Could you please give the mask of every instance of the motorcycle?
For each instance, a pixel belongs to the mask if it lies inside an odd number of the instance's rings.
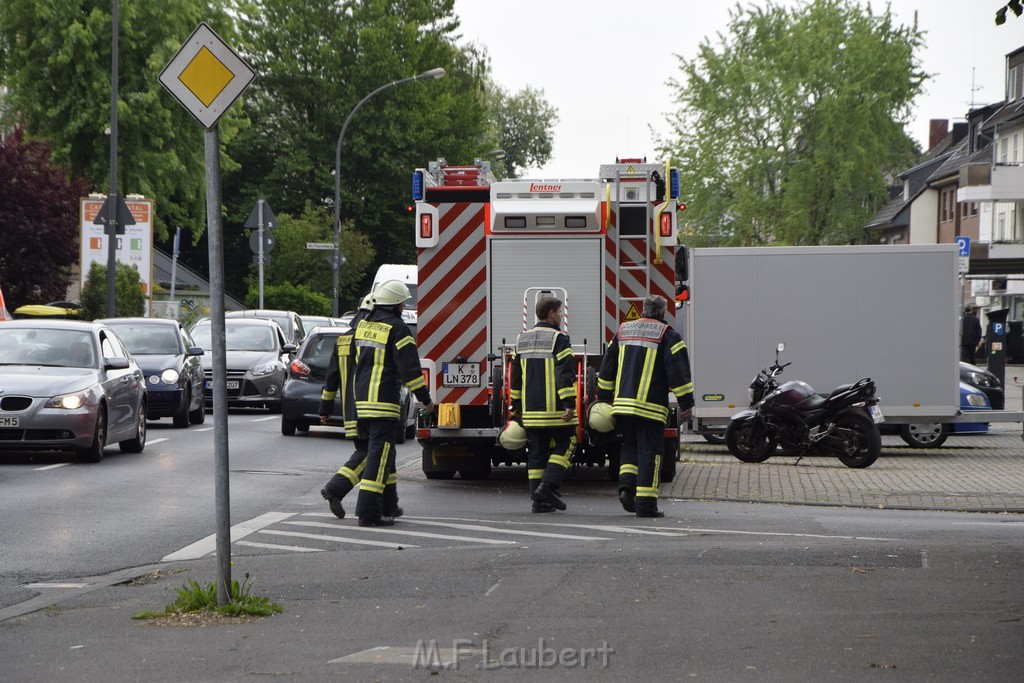
[[[850,468],[866,468],[875,462],[880,455],[881,441],[878,425],[884,418],[875,395],[875,383],[869,378],[838,386],[827,396],[817,394],[809,384],[801,381],[790,381],[780,384],[777,378],[791,363],[779,364],[779,354],[786,348],[782,342],[777,346],[775,363],[769,368],[762,368],[749,387],[751,401],[750,408],[732,416],[725,434],[725,441],[731,453],[743,462],[758,463],[768,460],[780,445],[788,452],[801,456],[813,451],[822,451],[835,456]]]

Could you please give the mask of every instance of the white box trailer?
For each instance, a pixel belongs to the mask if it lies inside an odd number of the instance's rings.
[[[695,416],[699,427],[727,423],[730,416],[749,405],[748,386],[760,367],[772,365],[778,341],[787,344],[781,360],[790,363],[783,378],[805,380],[819,392],[830,392],[835,386],[868,377],[874,380],[886,420],[899,423],[959,421],[959,369],[960,296],[956,245],[935,245],[732,248],[690,249],[688,282],[692,296],[684,308],[686,339],[690,352],[695,389]],[[979,413],[971,413],[968,421],[982,421]]]

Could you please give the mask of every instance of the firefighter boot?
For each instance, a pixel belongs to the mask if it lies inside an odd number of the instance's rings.
[[[546,502],[542,501],[534,501],[532,505],[532,513],[542,513],[555,512],[555,508],[550,504]]]
[[[370,527],[393,526],[395,522],[394,518],[389,516],[381,516],[379,517],[360,517],[358,523],[359,527]]]
[[[340,519],[344,518],[346,514],[341,502],[345,495],[352,489],[352,485],[347,477],[339,473],[334,475],[331,479],[320,492],[322,497],[327,501],[330,509],[333,514]]]
[[[630,489],[629,487],[621,486],[618,491],[618,499],[624,510],[631,513],[638,512],[635,503],[635,491]]]
[[[546,502],[558,510],[566,510],[567,507],[560,497],[556,486],[543,481],[537,488],[531,496],[534,501],[539,502]]]
[[[636,517],[651,518],[656,518],[665,517],[664,512],[660,511],[657,506],[657,498],[638,498],[635,503],[636,513]]]
[[[398,518],[404,514],[404,510],[398,505],[398,497],[396,484],[388,484],[385,488],[383,495],[383,516],[387,517]]]

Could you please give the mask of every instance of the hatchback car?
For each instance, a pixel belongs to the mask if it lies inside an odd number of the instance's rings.
[[[291,436],[297,431],[306,432],[313,425],[320,426],[319,411],[322,390],[325,384],[332,353],[339,336],[348,332],[347,327],[317,327],[311,331],[289,366],[288,376],[282,394],[282,435]],[[406,387],[401,387],[401,409],[400,428],[395,440],[400,443],[415,436],[416,415],[413,409],[413,397]],[[332,413],[326,426],[345,429],[341,414],[341,391],[336,394]]]
[[[882,434],[898,434],[908,445],[918,448],[937,448],[943,445],[950,435],[988,434],[988,423],[926,423],[896,424],[886,421],[878,426]],[[978,389],[964,382],[960,382],[960,409],[961,413],[991,409],[987,396]]]
[[[261,318],[275,321],[282,329],[286,342],[298,346],[305,336],[306,331],[303,319],[296,313],[292,311],[257,309],[225,312],[225,318]]]
[[[185,329],[176,320],[152,318],[112,318],[98,321],[110,327],[137,361],[147,379],[149,403],[148,418],[152,420],[171,416],[175,427],[183,428],[193,424],[202,424],[205,420],[203,388],[204,376],[200,358],[205,351],[195,344]]]
[[[0,325],[0,450],[75,450],[80,461],[99,462],[107,444],[117,442],[123,452],[138,453],[144,449],[146,441],[147,392],[142,370],[109,327],[96,323],[69,321],[15,320]]]
[[[987,396],[992,409],[997,410],[1003,410],[1005,406],[1005,399],[1004,390],[996,376],[984,369],[964,362],[959,362],[960,381],[972,386],[981,391]]]
[[[291,360],[290,356],[297,348],[292,344],[288,343],[279,325],[272,320],[257,318],[225,319],[227,376],[226,387],[229,407],[265,407],[274,412],[281,412],[281,390],[287,374],[287,365]],[[198,322],[191,331],[192,338],[206,352],[202,358],[204,373],[204,395],[208,406],[213,404],[211,323],[207,318]]]

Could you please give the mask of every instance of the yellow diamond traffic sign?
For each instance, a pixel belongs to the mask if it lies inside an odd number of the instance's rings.
[[[160,74],[159,79],[162,85],[207,129],[213,128],[219,119],[251,82],[255,75],[251,68],[205,23],[201,23],[186,41]]]

